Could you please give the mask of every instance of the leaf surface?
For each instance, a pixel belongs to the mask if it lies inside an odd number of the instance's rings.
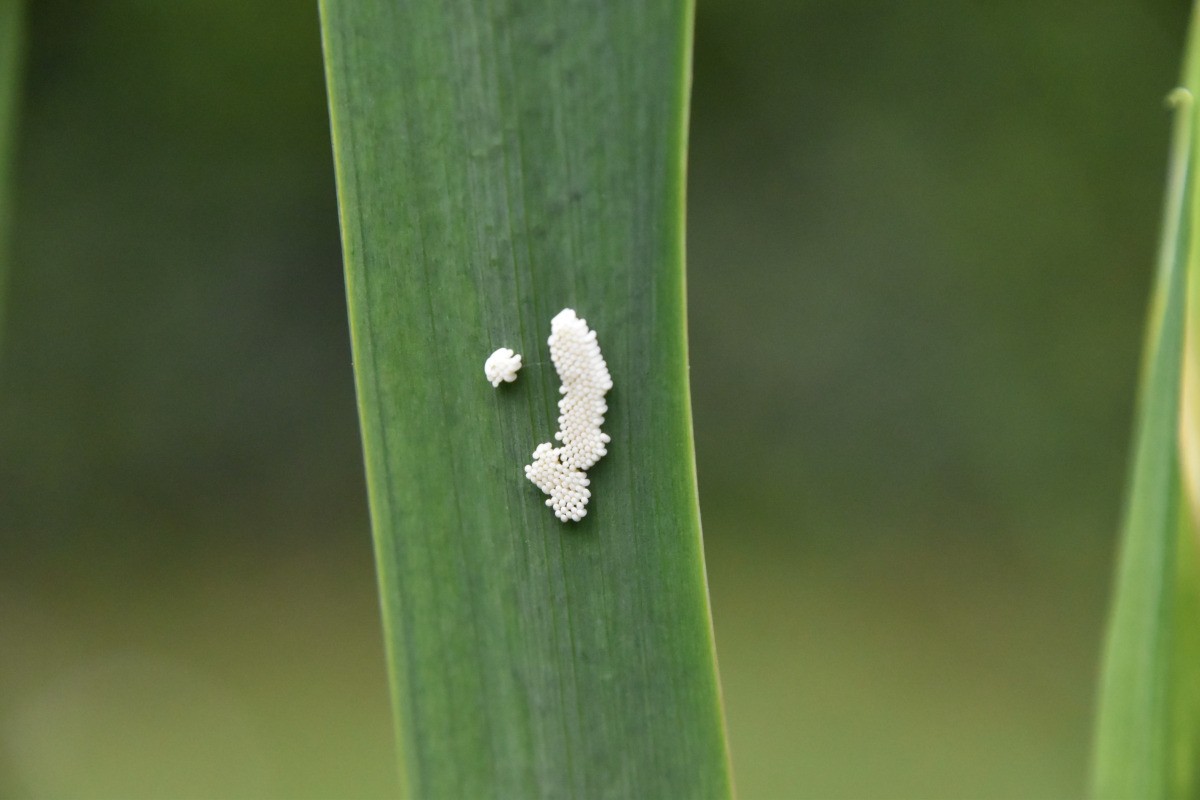
[[[730,781],[701,548],[688,389],[683,252],[684,174],[692,12],[687,0],[558,2],[549,0],[323,0],[322,18],[359,405],[404,784],[410,797],[727,797]],[[581,523],[560,523],[522,472],[536,446],[555,433],[559,381],[546,349],[552,316],[570,306],[596,331],[615,384],[608,397],[609,454],[589,471],[593,498]],[[525,365],[517,381],[494,390],[484,377],[483,362],[499,346],[523,353]]]
[[[1197,733],[1200,715],[1200,586],[1198,580],[1195,514],[1200,460],[1197,433],[1200,416],[1196,354],[1200,353],[1200,251],[1197,240],[1196,126],[1198,79],[1194,27],[1182,84],[1169,97],[1175,116],[1162,241],[1145,347],[1130,478],[1114,597],[1102,669],[1093,770],[1093,794],[1098,798],[1183,798],[1200,796],[1200,765]]]

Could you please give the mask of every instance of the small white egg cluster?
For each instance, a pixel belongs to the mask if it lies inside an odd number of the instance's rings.
[[[533,454],[533,463],[525,467],[526,477],[551,497],[546,502],[561,521],[579,521],[586,513],[586,505],[591,495],[586,471],[607,453],[606,446],[612,439],[600,430],[608,409],[603,397],[612,387],[612,380],[596,339],[596,334],[569,307],[554,317],[549,342],[552,360],[561,380],[557,439],[561,444],[560,448],[548,443],[540,444]]]
[[[484,368],[486,378],[492,383],[493,387],[498,387],[501,382],[512,382],[516,380],[518,371],[522,368],[522,356],[514,353],[513,349],[505,348],[499,348],[489,356],[485,362]]]

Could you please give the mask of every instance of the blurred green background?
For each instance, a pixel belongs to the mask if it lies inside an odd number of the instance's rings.
[[[708,569],[737,782],[742,798],[1057,798],[1083,794],[1096,670],[1119,515],[1141,330],[1156,241],[1169,121],[1162,100],[1174,83],[1188,10],[1187,2],[819,2],[699,0],[690,179],[689,283],[693,389]],[[31,0],[0,385],[0,797],[386,797],[394,791],[392,747],[360,464],[315,4],[264,0]]]

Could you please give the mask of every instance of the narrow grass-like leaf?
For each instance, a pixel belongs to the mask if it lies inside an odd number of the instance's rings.
[[[9,256],[12,186],[12,153],[16,127],[18,86],[20,78],[22,17],[24,0],[0,0],[0,341],[4,317],[4,288]]]
[[[322,0],[322,17],[359,404],[404,786],[410,797],[726,797],[730,783],[701,549],[688,392],[683,260],[683,191],[692,8],[688,0]],[[609,455],[589,471],[594,497],[581,523],[561,524],[522,473],[535,447],[555,433],[559,382],[546,348],[552,316],[571,306],[596,330],[616,386],[608,397]],[[485,357],[502,345],[525,355],[518,382],[493,389],[482,373]]]
[[[1144,358],[1130,482],[1113,607],[1104,655],[1093,769],[1093,791],[1096,798],[1177,798],[1197,796],[1197,671],[1198,635],[1196,546],[1193,507],[1185,487],[1183,462],[1193,462],[1189,440],[1197,418],[1186,386],[1198,374],[1191,363],[1185,371],[1184,354],[1195,350],[1199,258],[1195,241],[1196,187],[1196,30],[1194,25],[1182,87],[1171,94],[1175,120],[1163,235]]]

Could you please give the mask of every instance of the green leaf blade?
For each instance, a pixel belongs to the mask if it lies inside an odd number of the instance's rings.
[[[537,3],[425,0],[403,4],[325,0],[322,9],[361,419],[405,786],[410,796],[727,797],[729,774],[703,570],[687,385],[683,260],[683,172],[692,8],[688,2]],[[612,437],[609,455],[588,472],[594,494],[586,519],[570,526],[557,521],[522,471],[537,443],[551,440],[557,421],[558,380],[545,347],[552,315],[571,306],[596,330],[614,380],[605,429]],[[517,383],[495,390],[483,379],[483,360],[500,345],[522,352],[526,364]]]
[[[1144,355],[1130,479],[1113,606],[1103,659],[1092,782],[1096,798],[1161,798],[1196,797],[1200,792],[1196,779],[1197,671],[1185,658],[1196,651],[1196,550],[1192,507],[1185,489],[1186,433],[1195,417],[1184,388],[1195,373],[1184,352],[1195,352],[1197,271],[1200,267],[1194,236],[1196,205],[1196,78],[1191,57],[1184,73],[1184,86],[1170,95],[1176,113],[1162,242]]]

